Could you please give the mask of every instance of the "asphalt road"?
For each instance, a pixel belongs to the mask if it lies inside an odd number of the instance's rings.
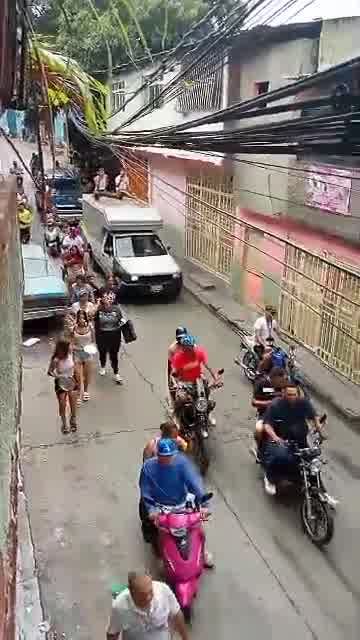
[[[186,293],[179,302],[172,304],[143,304],[129,306],[128,310],[137,327],[138,341],[126,348],[121,361],[121,371],[125,379],[124,387],[117,387],[109,375],[105,378],[94,377],[91,401],[80,409],[78,437],[61,436],[52,382],[45,374],[52,345],[43,326],[40,344],[24,351],[23,460],[25,484],[45,615],[55,629],[68,640],[103,639],[111,599],[110,591],[112,583],[125,581],[128,570],[144,565],[157,572],[156,563],[142,541],[137,517],[138,479],[142,449],[146,441],[156,432],[165,412],[165,369],[167,349],[178,324],[187,326],[208,349],[212,366],[225,368],[225,388],[217,393],[217,428],[211,442],[215,457],[208,483],[215,494],[212,519],[207,526],[209,545],[215,556],[216,569],[203,576],[200,593],[196,602],[191,637],[198,640],[249,638],[346,640],[358,639],[360,626],[359,614],[360,578],[357,545],[360,517],[358,502],[360,438],[329,411],[331,438],[327,447],[329,458],[326,480],[329,490],[341,500],[336,517],[334,539],[326,550],[318,551],[302,533],[298,509],[281,503],[264,495],[260,473],[249,452],[255,415],[249,404],[250,389],[232,360],[238,344],[235,335]]]

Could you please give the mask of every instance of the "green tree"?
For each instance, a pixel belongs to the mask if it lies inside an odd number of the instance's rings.
[[[110,61],[115,66],[131,60],[173,48],[197,21],[204,16],[214,4],[220,6],[219,0],[33,0],[33,10],[36,32],[50,39],[50,43],[60,52],[75,59],[88,71],[108,69]],[[205,25],[202,30],[214,29],[214,20]],[[220,22],[224,15],[224,7],[217,11]],[[226,0],[225,5],[232,3],[236,0]]]

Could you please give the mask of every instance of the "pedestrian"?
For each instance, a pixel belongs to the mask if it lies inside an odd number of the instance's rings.
[[[86,282],[86,278],[83,273],[79,273],[76,277],[75,282],[71,288],[70,300],[72,304],[80,301],[80,294],[84,294],[82,293],[87,290],[89,302],[94,303],[94,294],[92,286]]]
[[[99,352],[100,366],[100,375],[104,376],[106,372],[105,368],[106,366],[107,355],[109,354],[110,360],[116,383],[121,384],[123,381],[119,373],[119,352],[121,344],[121,328],[123,321],[123,316],[120,306],[115,304],[111,295],[104,293],[102,297],[95,315],[95,334],[97,347]]]
[[[83,390],[82,399],[81,396],[81,387],[79,388],[78,405],[81,404],[81,399],[86,403],[91,398],[88,391],[91,377],[91,364],[92,356],[87,352],[85,348],[94,343],[94,331],[89,318],[86,312],[80,309],[77,313],[72,335],[72,339],[76,373]]]
[[[105,171],[104,167],[100,167],[94,179],[95,191],[96,193],[101,192],[106,192],[108,188],[109,178]]]
[[[124,168],[122,167],[121,166],[119,173],[115,178],[115,190],[118,195],[123,194],[128,194],[129,190],[129,179],[127,174]]]
[[[122,293],[123,288],[121,283],[121,279],[119,276],[112,273],[109,273],[106,278],[106,282],[104,286],[99,289],[95,294],[97,298],[101,299],[104,294],[108,294],[112,300],[116,304],[120,304]]]
[[[63,262],[66,274],[69,290],[71,293],[72,286],[79,275],[85,275],[84,260],[84,252],[76,245],[72,245],[63,255]]]
[[[176,632],[182,640],[188,640],[189,637],[182,612],[175,596],[168,585],[162,582],[152,580],[151,576],[145,571],[137,572],[133,571],[128,574],[128,587],[120,593],[113,602],[109,626],[107,632],[107,640],[118,640],[121,634],[122,640],[170,640],[172,629]]]
[[[69,429],[67,425],[67,405],[69,402],[70,410],[70,428],[72,432],[77,432],[76,411],[76,400],[79,386],[75,366],[71,342],[61,339],[57,341],[54,352],[50,360],[48,371],[48,375],[55,378],[55,392],[57,396],[61,421],[61,431],[65,434],[69,433]]]

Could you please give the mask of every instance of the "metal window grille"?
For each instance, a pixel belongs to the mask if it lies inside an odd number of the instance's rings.
[[[177,103],[177,110],[182,113],[202,111],[214,111],[220,109],[222,105],[223,69],[223,62],[216,54],[209,57],[198,65],[183,79],[181,88],[182,92],[178,98]]]
[[[113,82],[112,89],[112,105],[113,111],[125,111],[124,104],[125,106],[125,101],[126,97],[125,92],[125,81],[121,80],[122,81],[117,81]]]

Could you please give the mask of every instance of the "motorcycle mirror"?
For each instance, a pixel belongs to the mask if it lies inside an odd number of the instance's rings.
[[[326,423],[327,419],[327,414],[325,413],[320,417],[319,421],[321,425],[322,424]]]
[[[201,503],[203,504],[207,502],[213,498],[213,492],[210,492],[206,494],[202,497]]]
[[[218,370],[218,375],[223,375],[224,373],[224,368]]]

